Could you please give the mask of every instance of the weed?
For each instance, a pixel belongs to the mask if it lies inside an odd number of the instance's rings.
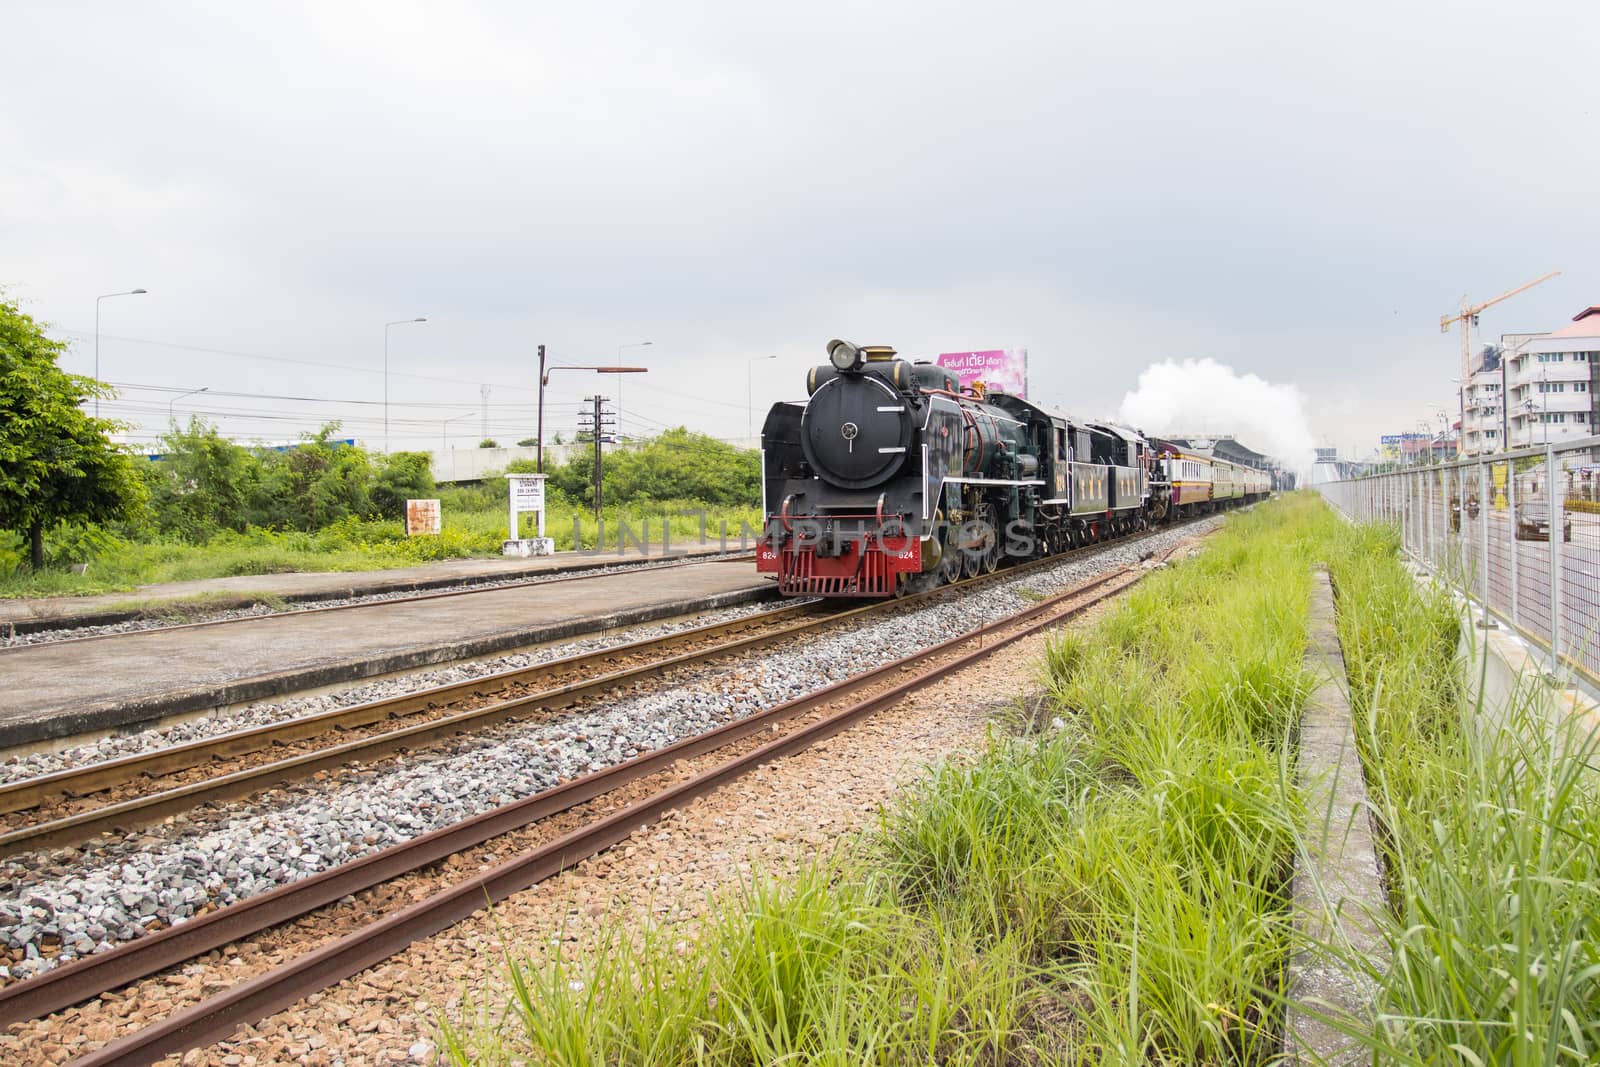
[[[558,961],[525,965],[514,982],[513,1016],[526,1021],[516,1042],[471,1041],[448,1046],[457,1062],[763,1063],[1266,1062],[1276,1051],[1273,990],[1291,942],[1284,885],[1299,815],[1288,738],[1309,687],[1302,665],[1310,561],[1330,530],[1331,518],[1312,501],[1298,500],[1238,517],[1199,560],[1158,571],[1103,618],[1091,635],[1060,635],[1047,648],[1042,705],[1015,717],[1021,735],[994,728],[982,754],[931,768],[882,812],[875,830],[786,881],[759,874],[720,905],[687,954],[613,926],[578,979]]]
[[[1499,707],[1473,698],[1463,684],[1462,617],[1443,591],[1420,586],[1398,562],[1395,532],[1383,526],[1350,530],[1331,563],[1338,593],[1340,637],[1347,663],[1360,747],[1383,832],[1391,911],[1380,923],[1394,962],[1379,974],[1362,957],[1347,960],[1378,984],[1381,1026],[1350,1035],[1382,1062],[1528,1065],[1600,1062],[1600,802],[1596,787],[1597,741],[1577,719],[1552,720],[1538,683],[1525,686]],[[1466,664],[1476,663],[1479,650],[1466,649]]]
[[[272,593],[255,591],[215,591],[170,598],[155,598],[120,601],[106,606],[106,611],[114,613],[130,613],[141,619],[155,619],[170,623],[186,623],[220,612],[257,607],[276,612],[287,610],[290,605],[283,598]]]

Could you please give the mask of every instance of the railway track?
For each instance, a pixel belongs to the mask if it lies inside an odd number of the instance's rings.
[[[434,592],[418,592],[399,596],[382,593],[368,595],[358,594],[348,603],[293,608],[238,617],[142,627],[137,629],[48,639],[50,644],[82,643],[115,639],[137,633],[165,632],[223,626],[238,622],[278,616],[335,612],[381,604],[414,603],[528,586],[551,584],[593,578],[598,572],[613,573],[623,570],[656,570],[707,563],[754,560],[754,552],[691,556],[676,560],[648,559],[638,563],[610,562],[571,571],[532,575],[523,580],[500,581],[488,580]],[[108,619],[104,614],[35,622],[24,620],[0,625],[1,629],[18,635],[84,629],[135,621],[142,617],[143,612],[125,612]],[[0,643],[0,663],[7,653],[33,647],[40,642]]]
[[[23,852],[79,843],[111,831],[126,831],[208,804],[246,797],[354,763],[365,764],[507,722],[546,719],[604,693],[649,683],[672,671],[755,650],[854,620],[902,610],[1058,563],[1062,557],[1050,557],[912,596],[841,610],[813,603],[787,605],[767,612],[477,678],[0,785],[0,859]],[[1070,557],[1085,560],[1126,542],[1110,542]]]
[[[483,907],[565,869],[622,840],[645,824],[763,763],[792,754],[1008,645],[1072,618],[1136,582],[1142,571],[1125,566],[1034,604],[1020,612],[780,705],[648,753],[177,926],[0,990],[0,1023],[37,1018],[388,882],[428,868],[453,855],[565,817],[572,828],[534,844],[519,840],[499,855],[511,856],[484,872],[439,889],[407,908],[382,910],[375,920],[297,954],[291,961],[87,1055],[82,1064],[140,1064],[224,1037],[239,1025],[264,1016],[362,970]],[[672,773],[681,762],[718,758],[718,763],[686,780]]]

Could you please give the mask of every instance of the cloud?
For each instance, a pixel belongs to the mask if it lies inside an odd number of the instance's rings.
[[[1120,420],[1154,434],[1229,435],[1256,451],[1271,455],[1290,467],[1305,468],[1314,459],[1314,441],[1305,410],[1305,399],[1296,385],[1274,384],[1254,374],[1242,374],[1210,358],[1163,361],[1149,366],[1140,374],[1136,389],[1123,397],[1119,412]]]

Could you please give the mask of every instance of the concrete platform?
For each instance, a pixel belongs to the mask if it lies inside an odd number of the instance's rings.
[[[200,579],[144,585],[131,592],[84,596],[0,600],[0,634],[11,628],[20,633],[71,626],[99,625],[124,621],[145,613],[158,602],[219,594],[235,596],[246,602],[254,595],[292,602],[312,602],[366,594],[423,591],[462,584],[488,583],[535,575],[574,573],[616,565],[677,558],[714,557],[725,553],[718,544],[680,546],[650,545],[646,550],[567,552],[545,557],[461,559],[384,570],[341,572],[299,572]],[[738,552],[737,544],[729,544],[727,552]]]
[[[205,627],[149,631],[83,641],[0,649],[0,748],[129,727],[169,717],[432,664],[494,653],[541,642],[774,596],[776,584],[757,575],[750,560],[708,562],[641,572],[621,572],[554,583],[478,591],[422,601],[363,605],[335,611],[270,616]]]

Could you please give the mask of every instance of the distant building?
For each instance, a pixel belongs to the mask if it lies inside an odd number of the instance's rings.
[[[1458,441],[1450,432],[1442,430],[1435,432],[1413,432],[1380,436],[1379,456],[1385,461],[1410,466],[1451,461],[1456,458]]]
[[[1600,323],[1600,304],[1582,309],[1566,327],[1547,333],[1503,335],[1505,413],[1511,449],[1555,444],[1600,433]]]
[[[1462,429],[1464,455],[1470,455],[1504,450],[1508,426],[1505,409],[1505,350],[1497,346],[1486,346],[1472,362],[1468,386],[1463,401],[1465,423]]]

